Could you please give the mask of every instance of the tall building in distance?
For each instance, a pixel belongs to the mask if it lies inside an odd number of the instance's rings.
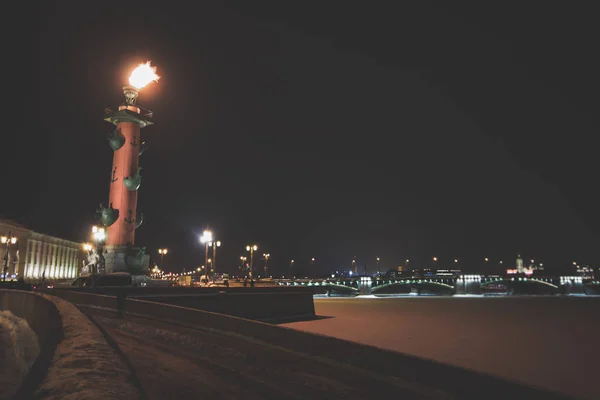
[[[517,273],[522,274],[524,273],[524,265],[523,260],[520,254],[518,254],[516,261],[516,267]]]

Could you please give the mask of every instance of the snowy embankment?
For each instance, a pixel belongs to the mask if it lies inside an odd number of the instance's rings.
[[[8,398],[37,398],[47,400],[78,400],[113,399],[134,400],[140,398],[140,394],[135,384],[135,379],[125,361],[107,341],[100,330],[73,304],[55,297],[44,294],[13,290],[0,290],[0,346],[0,400]]]
[[[26,321],[13,315],[10,311],[2,310],[0,313],[0,386],[2,389],[0,392],[0,399],[7,399],[14,395],[22,381],[39,354],[39,348],[37,336]]]

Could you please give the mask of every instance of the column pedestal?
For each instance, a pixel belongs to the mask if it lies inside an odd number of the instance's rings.
[[[133,247],[117,245],[107,245],[104,247],[105,269],[105,273],[123,272],[127,272],[133,275],[145,275],[149,268],[149,262],[150,258],[148,254],[138,255],[141,249],[138,247]]]

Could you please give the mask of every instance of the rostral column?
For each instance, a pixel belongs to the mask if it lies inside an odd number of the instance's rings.
[[[152,112],[136,105],[139,90],[151,82],[159,79],[155,72],[156,68],[147,63],[138,66],[132,73],[129,79],[130,85],[122,88],[125,96],[125,103],[115,108],[106,108],[105,113],[105,120],[115,125],[115,129],[108,137],[110,146],[114,152],[112,165],[108,208],[101,207],[99,211],[101,221],[107,228],[107,236],[103,254],[105,267],[103,272],[129,272],[133,274],[142,274],[148,269],[149,257],[143,248],[134,247],[135,230],[140,226],[143,220],[143,215],[137,212],[137,204],[138,190],[142,181],[139,159],[144,150],[144,143],[141,139],[141,129],[152,124]]]

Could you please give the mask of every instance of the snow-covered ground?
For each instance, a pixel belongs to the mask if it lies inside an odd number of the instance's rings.
[[[23,378],[30,368],[39,353],[39,347],[37,337],[26,321],[15,316],[9,311],[2,310],[0,316],[0,399],[8,399],[13,395],[18,388]]]
[[[440,399],[477,398],[501,399],[512,398],[531,398],[556,399],[551,394],[528,390],[493,379],[484,379],[476,374],[457,373],[455,369],[445,368],[399,355],[383,354],[367,347],[335,343],[327,339],[298,335],[286,336],[290,340],[302,340],[305,345],[274,345],[268,341],[276,331],[269,328],[264,341],[254,336],[245,336],[242,327],[234,332],[213,330],[210,326],[182,326],[176,323],[126,314],[122,319],[113,312],[95,308],[86,308],[85,312],[105,329],[129,361],[146,399],[243,399],[247,400],[322,399],[364,400],[371,399]],[[312,341],[313,351],[305,352],[301,349]],[[414,369],[425,373],[415,378]],[[366,359],[371,360],[367,366],[360,362]],[[478,394],[469,397],[467,393]]]
[[[272,347],[265,343],[250,340],[238,334],[231,335],[182,327],[169,323],[128,316],[123,320],[117,319],[109,313],[95,309],[93,318],[102,324],[130,361],[148,400],[177,399],[243,399],[247,400],[274,399],[342,399],[346,400],[388,398],[392,392],[396,398],[411,399],[447,399],[452,398],[429,388],[397,378],[391,379],[341,364],[329,363]]]
[[[598,361],[600,357],[600,298],[570,297],[464,297],[424,298],[404,297],[400,298],[351,298],[315,299],[315,307],[317,315],[334,317],[310,321],[289,323],[284,326],[371,345],[467,368],[586,399],[599,399],[600,393],[597,381]]]

